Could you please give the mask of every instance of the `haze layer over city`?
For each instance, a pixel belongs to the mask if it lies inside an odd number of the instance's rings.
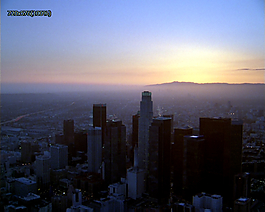
[[[265,164],[264,157],[265,137],[264,30],[264,1],[231,0],[195,1],[152,0],[100,1],[69,0],[63,1],[10,0],[1,2],[1,109],[0,186],[1,192],[0,211],[65,211],[69,212],[130,211],[209,211],[265,211]]]

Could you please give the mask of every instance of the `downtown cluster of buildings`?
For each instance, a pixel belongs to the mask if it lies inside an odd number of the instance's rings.
[[[1,198],[5,202],[4,207],[5,211],[87,211],[200,211],[250,211],[252,204],[250,193],[250,174],[242,171],[243,122],[220,117],[210,118],[199,118],[199,129],[194,129],[190,127],[174,128],[173,122],[174,117],[170,114],[154,117],[153,112],[153,105],[151,92],[144,90],[140,104],[140,111],[132,117],[132,140],[127,143],[126,126],[118,119],[107,119],[107,104],[93,104],[93,125],[82,131],[75,132],[73,119],[64,120],[63,133],[55,135],[55,142],[46,146],[44,151],[39,151],[39,145],[30,141],[21,141],[21,159],[24,169],[3,180],[5,193]],[[3,173],[17,161],[15,155],[13,163],[7,163],[0,167]]]

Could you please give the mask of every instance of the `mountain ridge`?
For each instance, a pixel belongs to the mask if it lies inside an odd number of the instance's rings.
[[[169,82],[157,84],[150,84],[145,86],[154,86],[171,85],[265,85],[265,83],[217,83],[219,82],[213,83],[200,83],[192,82],[176,81],[171,81],[173,82]]]

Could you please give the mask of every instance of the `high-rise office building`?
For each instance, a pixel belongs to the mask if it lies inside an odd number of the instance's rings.
[[[243,122],[241,121],[232,120],[231,123],[231,135],[230,152],[230,156],[231,158],[230,163],[231,169],[234,174],[234,175],[242,172],[242,150],[243,132]]]
[[[140,113],[138,110],[138,113],[132,116],[132,147],[134,148],[136,145],[138,148],[138,139],[139,123]]]
[[[74,120],[68,119],[70,120],[64,120],[63,128],[64,136],[64,144],[69,146],[70,144],[74,143]]]
[[[98,173],[99,170],[102,163],[102,132],[100,127],[90,127],[87,132],[87,153],[88,167],[88,171]]]
[[[159,118],[154,118],[152,123],[149,129],[149,164],[147,184],[147,190],[150,196],[156,198],[160,202],[167,202],[170,192],[170,156],[171,134],[171,118],[163,117],[157,117]]]
[[[195,212],[195,207],[192,205],[187,203],[177,202],[173,204],[172,208],[174,212]]]
[[[233,191],[234,175],[235,175],[241,172],[242,144],[242,122],[231,122],[231,118],[200,118],[200,134],[204,135],[205,141],[205,150],[204,154],[205,158],[205,181],[204,183],[206,191],[212,193],[217,193],[223,195],[224,199],[231,200],[233,199]]]
[[[105,136],[106,130],[106,104],[93,104],[93,127],[101,127],[102,133],[102,145],[104,145]]]
[[[30,141],[22,141],[21,144],[21,159],[22,163],[30,163],[31,161],[32,150],[32,146]]]
[[[153,103],[151,97],[151,92],[147,91],[143,91],[145,92],[142,92],[142,100],[140,103],[140,115],[139,122],[138,145],[139,167],[145,170],[148,170],[148,162],[149,142],[149,126],[151,125],[153,116]]]
[[[41,155],[36,157],[36,172],[38,187],[47,188],[49,186],[50,180],[50,158],[49,156]]]
[[[122,123],[122,121],[118,120],[109,120],[107,121],[106,130],[106,135],[104,149],[103,147],[104,165],[105,169],[104,174],[106,184],[108,185],[119,181],[121,177],[125,178],[126,174],[126,128]]]
[[[144,177],[145,173],[143,169],[139,169],[138,162],[138,149],[136,146],[134,149],[134,166],[131,168],[127,170],[128,189],[128,197],[133,198],[131,199],[136,199],[141,197],[144,191]]]
[[[196,195],[192,197],[192,203],[195,208],[195,211],[205,211],[222,212],[223,210],[223,197],[220,195],[211,195],[203,192],[201,193]]]
[[[161,116],[171,118],[171,131],[173,134],[174,124],[174,114],[165,114]]]
[[[250,197],[250,192],[251,182],[250,173],[246,172],[242,173],[240,173],[236,175],[235,174],[234,181],[234,200],[235,200],[241,197]]]
[[[26,178],[22,177],[20,178],[16,178],[15,181],[15,194],[18,196],[24,197],[28,195],[28,193],[35,193],[36,195],[37,191],[37,184],[36,182]]]
[[[51,146],[51,169],[55,170],[57,169],[61,169],[65,168],[68,164],[68,146],[59,144],[58,144]]]
[[[87,151],[87,132],[84,128],[83,130],[79,130],[79,131],[74,133],[74,140],[75,150],[78,151],[83,151],[86,155]]]
[[[64,139],[64,134],[62,133],[59,133],[55,134],[55,143],[58,144],[65,144]]]
[[[193,128],[186,126],[188,127],[182,128],[178,128],[174,129],[174,141],[172,145],[171,153],[172,157],[171,158],[173,169],[173,187],[174,193],[178,195],[182,194],[183,182],[183,162],[184,142],[184,136],[187,135],[192,135],[193,133]]]
[[[232,211],[237,212],[248,212],[252,211],[251,208],[251,198],[241,197],[234,201],[234,210]]]
[[[184,140],[183,161],[183,177],[182,182],[183,180],[183,185],[182,189],[184,193],[184,198],[188,198],[196,194],[202,190],[203,190],[202,183],[204,171],[204,149],[205,141],[203,137],[204,136],[192,135],[193,136],[187,135],[189,136],[184,136]]]
[[[128,138],[128,142],[131,142],[128,144],[130,144],[129,148],[127,150],[127,155],[131,162],[135,161],[134,160],[134,149],[136,145],[138,148],[138,139],[139,125],[140,111],[138,111],[137,114],[133,115],[132,118],[132,133],[131,137]]]

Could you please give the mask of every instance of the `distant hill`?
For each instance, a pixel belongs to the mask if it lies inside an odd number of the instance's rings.
[[[159,84],[148,85],[144,87],[152,91],[159,92],[163,95],[168,94],[166,95],[171,95],[184,96],[189,95],[197,97],[211,97],[224,98],[247,99],[251,100],[252,99],[258,99],[262,100],[265,99],[265,84],[261,83],[254,84],[250,83],[237,84],[221,83],[200,83],[202,84],[191,82],[181,82],[176,81],[172,82]]]
[[[188,82],[184,82],[175,81],[171,82],[158,84],[145,85],[148,86],[161,86],[170,85],[174,86],[181,85],[192,85],[190,86],[199,85],[260,85],[264,86],[265,84],[263,83],[238,83],[240,84],[232,83],[233,84],[227,83],[200,83]]]

